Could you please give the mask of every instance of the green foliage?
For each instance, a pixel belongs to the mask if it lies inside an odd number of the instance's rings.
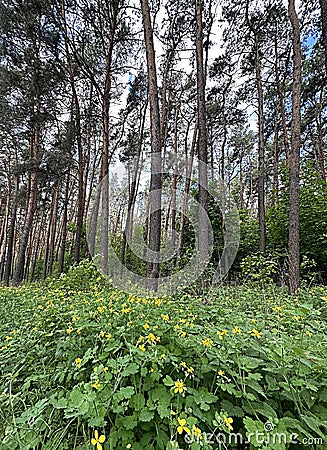
[[[1,288],[0,371],[0,447],[6,449],[91,449],[91,440],[104,435],[103,450],[128,448],[151,450],[188,448],[193,449],[217,449],[216,441],[211,442],[206,433],[228,437],[233,431],[250,440],[248,448],[289,449],[290,433],[297,433],[299,442],[308,437],[320,438],[326,434],[327,414],[326,346],[323,339],[326,333],[327,291],[321,288],[302,291],[298,298],[290,298],[281,289],[237,288],[220,289],[212,293],[204,306],[202,298],[184,294],[162,298],[137,297],[104,286],[93,266],[86,262],[76,267],[51,287],[32,285],[19,288]],[[286,433],[288,441],[280,447],[259,444],[250,433],[267,432],[268,422],[276,431]],[[227,448],[240,448],[233,441]],[[303,445],[304,448],[324,448],[317,446]],[[82,291],[82,283],[88,288]]]
[[[300,193],[300,248],[301,256],[303,261],[304,256],[310,260],[311,264],[309,277],[312,281],[312,270],[314,266],[315,278],[320,272],[322,280],[327,272],[327,236],[326,232],[327,222],[326,206],[327,192],[327,184],[315,170],[308,164],[303,171],[302,177],[303,181]],[[284,252],[287,247],[288,235],[288,197],[286,191],[280,201],[279,205],[274,206],[268,211],[267,218],[267,230],[268,244],[270,249],[279,249]],[[303,274],[307,278],[305,270]],[[305,269],[304,264],[301,268]]]
[[[260,253],[255,254],[247,256],[242,260],[240,265],[242,272],[246,279],[253,281],[267,282],[271,282],[278,271],[278,261],[276,255],[264,255]]]
[[[50,288],[55,288],[59,287],[62,289],[85,290],[90,289],[90,287],[95,285],[102,286],[105,284],[105,279],[92,262],[88,260],[84,260],[79,264],[70,266],[68,272],[60,275],[58,280],[50,279],[48,281]]]

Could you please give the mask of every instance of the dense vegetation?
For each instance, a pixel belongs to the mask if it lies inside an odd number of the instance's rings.
[[[243,435],[243,448],[281,449],[294,448],[323,448],[327,427],[326,332],[327,292],[324,288],[303,289],[296,298],[288,296],[284,289],[258,285],[215,290],[203,300],[190,292],[163,298],[137,297],[110,288],[91,266],[84,264],[58,281],[46,285],[31,285],[18,288],[1,288],[1,416],[0,423],[1,449],[86,449],[92,447],[91,442],[95,432],[105,436],[104,449],[210,449],[219,448],[216,441],[205,443],[205,432],[227,440],[232,430]],[[255,437],[256,430],[272,440],[266,445]],[[193,431],[194,443],[188,445],[184,438]],[[282,433],[281,443],[273,442],[274,433]],[[238,448],[233,441],[227,448]],[[245,444],[248,435],[251,444]]]
[[[2,0],[0,7],[0,450],[98,450],[263,449],[268,450],[326,449],[327,427],[326,331],[327,295],[327,167],[327,0]]]

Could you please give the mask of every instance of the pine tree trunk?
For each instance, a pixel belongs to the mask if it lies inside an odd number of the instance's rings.
[[[63,216],[62,235],[60,252],[59,257],[58,272],[59,274],[63,273],[64,267],[64,263],[66,247],[67,235],[68,208],[69,196],[69,195],[70,173],[68,171],[65,189],[65,196],[64,201]]]
[[[208,212],[208,185],[207,162],[207,133],[206,118],[205,95],[205,73],[203,57],[203,38],[202,11],[203,7],[202,0],[196,0],[195,4],[196,24],[196,60],[197,82],[197,99],[198,121],[198,154],[199,162],[198,166],[199,196],[199,237],[199,255],[200,261],[204,263],[207,261],[209,253],[209,231],[207,214]]]
[[[301,49],[299,20],[295,8],[294,0],[289,0],[289,15],[292,26],[293,34],[292,43],[293,41],[293,75],[292,98],[292,114],[291,137],[290,162],[289,211],[289,240],[288,244],[289,260],[289,294],[296,294],[300,286],[300,250],[299,246],[300,240],[299,214],[300,206],[300,193],[299,182],[300,160],[301,134]]]
[[[326,79],[327,77],[327,0],[320,0],[321,13],[322,31],[322,38],[324,49],[325,59]]]
[[[181,262],[181,256],[183,244],[187,211],[188,207],[188,199],[190,191],[191,183],[191,177],[192,173],[195,150],[197,140],[198,126],[198,114],[196,117],[196,122],[194,127],[191,147],[189,157],[187,155],[188,137],[188,133],[186,134],[185,145],[186,172],[185,179],[185,188],[181,218],[179,238],[177,251],[176,262],[176,267],[179,267]]]
[[[27,245],[32,228],[34,215],[36,206],[37,184],[37,171],[39,163],[40,141],[40,121],[41,103],[39,99],[36,100],[36,121],[33,139],[31,139],[31,146],[30,153],[35,165],[30,177],[30,182],[29,195],[26,215],[22,233],[19,246],[16,267],[12,282],[15,286],[19,285],[23,279]]]
[[[148,247],[147,277],[148,283],[147,288],[154,291],[158,291],[159,265],[159,258],[161,235],[161,200],[162,178],[161,169],[162,171],[162,158],[159,103],[154,45],[153,38],[153,32],[150,15],[148,0],[141,0],[141,4],[146,51],[148,80],[148,90],[150,109],[151,135],[151,173],[149,197],[149,224]]]

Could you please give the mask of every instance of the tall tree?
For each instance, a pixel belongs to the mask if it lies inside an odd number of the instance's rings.
[[[327,76],[327,0],[320,0],[321,14],[322,34],[322,39],[324,48],[325,60],[326,78]]]
[[[255,25],[254,21],[249,15],[249,0],[246,1],[246,20],[253,36],[254,45],[253,48],[254,57],[255,75],[258,98],[258,139],[259,143],[258,148],[258,205],[259,227],[259,247],[261,252],[265,254],[266,246],[266,234],[265,211],[265,156],[264,133],[264,104],[262,80],[261,70],[260,49],[260,34],[261,32],[257,25]]]
[[[207,161],[207,136],[206,115],[205,92],[205,86],[206,82],[205,77],[204,56],[203,47],[203,17],[202,12],[203,8],[203,4],[202,0],[195,0],[196,29],[196,62],[197,84],[197,103],[198,125],[198,156],[199,160],[198,169],[199,193],[199,256],[201,261],[206,261],[209,254],[209,233],[207,216],[208,208],[208,184]]]
[[[301,123],[301,47],[299,19],[295,7],[295,0],[289,0],[288,6],[289,10],[289,15],[292,27],[293,68],[292,106],[291,143],[289,165],[290,180],[289,185],[289,238],[288,243],[289,265],[289,294],[296,294],[300,285],[300,226],[300,184],[299,180],[300,172]]]
[[[161,241],[161,214],[162,162],[161,127],[157,78],[152,22],[151,24],[150,10],[148,0],[141,0],[141,6],[142,12],[147,63],[148,83],[148,95],[150,107],[151,137],[151,173],[149,197],[149,230],[148,245],[149,249],[148,253],[147,270],[148,288],[155,291],[158,289],[160,241]]]

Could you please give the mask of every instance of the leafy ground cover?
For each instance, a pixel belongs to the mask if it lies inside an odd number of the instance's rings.
[[[275,287],[258,287],[226,288],[218,290],[203,304],[203,299],[186,293],[161,299],[129,295],[106,286],[99,277],[94,279],[81,290],[74,289],[64,280],[52,285],[31,285],[18,288],[0,288],[1,309],[0,360],[0,449],[132,449],[136,450],[165,449],[270,448],[274,450],[292,448],[326,448],[327,409],[326,356],[326,332],[327,290],[322,288],[301,291],[298,298],[289,298],[284,291]]]

